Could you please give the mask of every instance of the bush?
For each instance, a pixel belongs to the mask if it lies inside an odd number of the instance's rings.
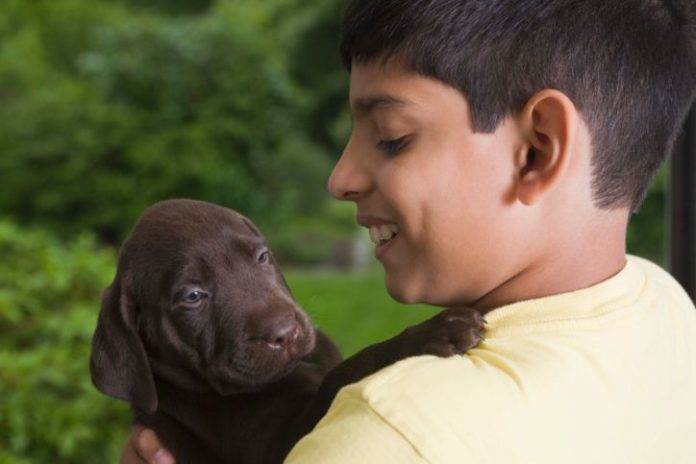
[[[61,243],[43,232],[20,229],[5,221],[0,221],[0,255],[4,258],[0,270],[0,431],[0,462],[115,462],[129,427],[130,414],[126,405],[103,396],[92,386],[88,370],[90,339],[95,326],[101,290],[107,285],[114,271],[114,257],[112,251],[96,248],[91,236],[80,236],[67,243]]]
[[[658,173],[650,191],[640,209],[630,220],[627,238],[627,246],[628,252],[651,260],[667,268],[667,219],[665,211],[667,202],[668,178],[668,167],[664,166]]]
[[[17,222],[44,226],[66,236],[81,230],[94,230],[100,238],[113,244],[121,240],[142,209],[158,200],[174,197],[196,198],[230,206],[263,222],[279,222],[292,215],[318,216],[326,201],[325,185],[331,166],[325,150],[304,131],[307,94],[294,84],[284,62],[291,34],[281,27],[284,22],[270,14],[275,6],[254,0],[223,2],[227,8],[207,11],[204,2],[182,2],[201,5],[205,13],[178,17],[151,15],[99,0],[68,0],[59,2],[42,2],[31,8],[16,5],[8,14],[15,19],[15,24],[0,27],[0,117],[0,171],[6,174],[0,189],[0,210]]]

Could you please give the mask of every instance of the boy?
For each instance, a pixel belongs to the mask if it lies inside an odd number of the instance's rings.
[[[390,294],[399,301],[449,306],[469,305],[487,314],[486,341],[466,355],[446,359],[423,357],[407,359],[342,390],[318,427],[295,446],[286,462],[295,463],[616,463],[696,463],[696,313],[692,302],[670,276],[651,263],[625,255],[625,234],[630,213],[638,208],[657,168],[671,147],[692,100],[696,71],[691,14],[686,1],[632,0],[353,0],[344,15],[342,55],[351,72],[350,99],[353,123],[352,135],[329,181],[329,191],[336,199],[356,202],[358,223],[370,229]],[[143,451],[157,442],[137,433],[131,436]]]

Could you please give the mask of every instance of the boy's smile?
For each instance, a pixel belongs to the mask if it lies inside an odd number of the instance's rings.
[[[399,228],[398,224],[374,216],[358,213],[357,218],[357,222],[362,226],[367,228],[369,232],[369,236],[371,240],[376,246],[376,256],[379,258],[385,253],[389,246],[399,233]]]
[[[329,190],[337,199],[355,201],[358,210],[357,223],[367,228],[376,248],[376,256],[384,264],[387,289],[395,299],[405,302],[422,302],[441,305],[466,304],[476,300],[498,285],[497,278],[508,274],[505,267],[516,261],[509,254],[513,252],[509,229],[515,217],[514,208],[510,208],[510,190],[514,173],[512,158],[515,132],[504,122],[493,134],[474,133],[466,100],[457,90],[435,80],[406,71],[393,59],[385,65],[377,63],[354,63],[351,72],[350,101],[353,120],[351,137],[329,181]],[[495,276],[489,271],[491,262],[497,263]]]

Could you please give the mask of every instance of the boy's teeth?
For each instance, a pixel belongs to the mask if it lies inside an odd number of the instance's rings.
[[[381,224],[383,225],[370,226],[369,231],[370,239],[376,244],[384,243],[392,239],[396,235],[398,234],[399,230],[398,226],[395,224]]]

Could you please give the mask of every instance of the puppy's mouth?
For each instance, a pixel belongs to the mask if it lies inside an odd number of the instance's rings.
[[[293,372],[301,360],[315,348],[315,332],[309,321],[300,320],[296,329],[291,330],[282,340],[264,339],[257,337],[251,337],[242,342],[224,361],[216,363],[212,368],[210,373],[209,382],[215,391],[222,395],[244,392],[254,391],[279,380],[287,376]]]

